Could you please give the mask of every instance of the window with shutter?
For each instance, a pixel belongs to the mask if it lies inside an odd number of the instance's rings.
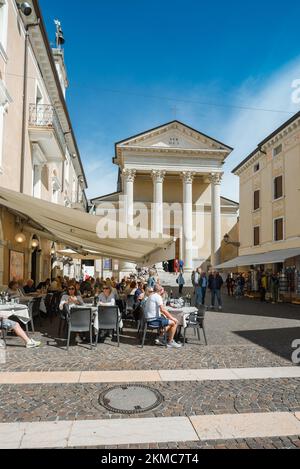
[[[254,227],[254,246],[256,246],[260,245],[260,227]]]
[[[283,197],[283,178],[284,177],[280,176],[276,178],[275,177],[274,184],[274,198],[275,200],[280,198]]]
[[[260,207],[260,191],[258,190],[254,192],[254,210],[258,210]]]
[[[282,218],[280,219],[276,219],[274,222],[274,240],[276,241],[280,241],[284,239],[284,223]]]

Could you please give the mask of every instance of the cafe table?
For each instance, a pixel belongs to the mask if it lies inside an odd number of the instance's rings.
[[[165,308],[167,309],[167,311],[176,319],[178,320],[178,326],[185,328],[187,327],[187,321],[190,315],[199,311],[196,307],[187,307],[181,306],[175,307],[169,306]]]
[[[31,320],[29,313],[28,307],[25,305],[13,304],[9,303],[4,305],[0,305],[0,317],[4,319],[8,319],[12,317],[16,317],[18,319],[24,324],[28,324]]]

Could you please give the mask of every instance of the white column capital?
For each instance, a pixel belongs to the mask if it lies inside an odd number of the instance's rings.
[[[214,185],[221,185],[223,177],[223,173],[211,173],[209,177],[210,183]]]
[[[136,170],[128,169],[123,169],[122,174],[124,178],[127,182],[134,182],[135,180],[136,174]]]
[[[160,170],[153,170],[151,173],[151,174],[153,181],[154,182],[163,183],[166,175],[166,171]]]
[[[182,178],[185,184],[192,184],[194,179],[195,173],[194,173],[190,171],[186,171],[188,172],[183,172],[182,174]]]

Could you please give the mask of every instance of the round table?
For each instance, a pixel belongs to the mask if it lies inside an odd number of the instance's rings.
[[[166,307],[167,310],[174,318],[178,320],[178,326],[181,326],[185,328],[187,327],[187,320],[190,315],[190,314],[198,312],[198,309],[195,307],[181,307],[177,308],[171,307]]]
[[[8,304],[4,305],[0,305],[0,317],[4,319],[8,319],[14,316],[18,318],[22,323],[26,324],[30,322],[31,320],[27,306],[23,305],[14,304]]]

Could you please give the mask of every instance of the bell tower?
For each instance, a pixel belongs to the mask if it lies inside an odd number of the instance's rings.
[[[52,49],[52,51],[58,74],[61,86],[64,96],[66,96],[66,91],[69,85],[64,57],[64,50],[62,47],[65,43],[64,35],[62,29],[60,20],[55,20],[54,22],[56,26],[56,47]]]

